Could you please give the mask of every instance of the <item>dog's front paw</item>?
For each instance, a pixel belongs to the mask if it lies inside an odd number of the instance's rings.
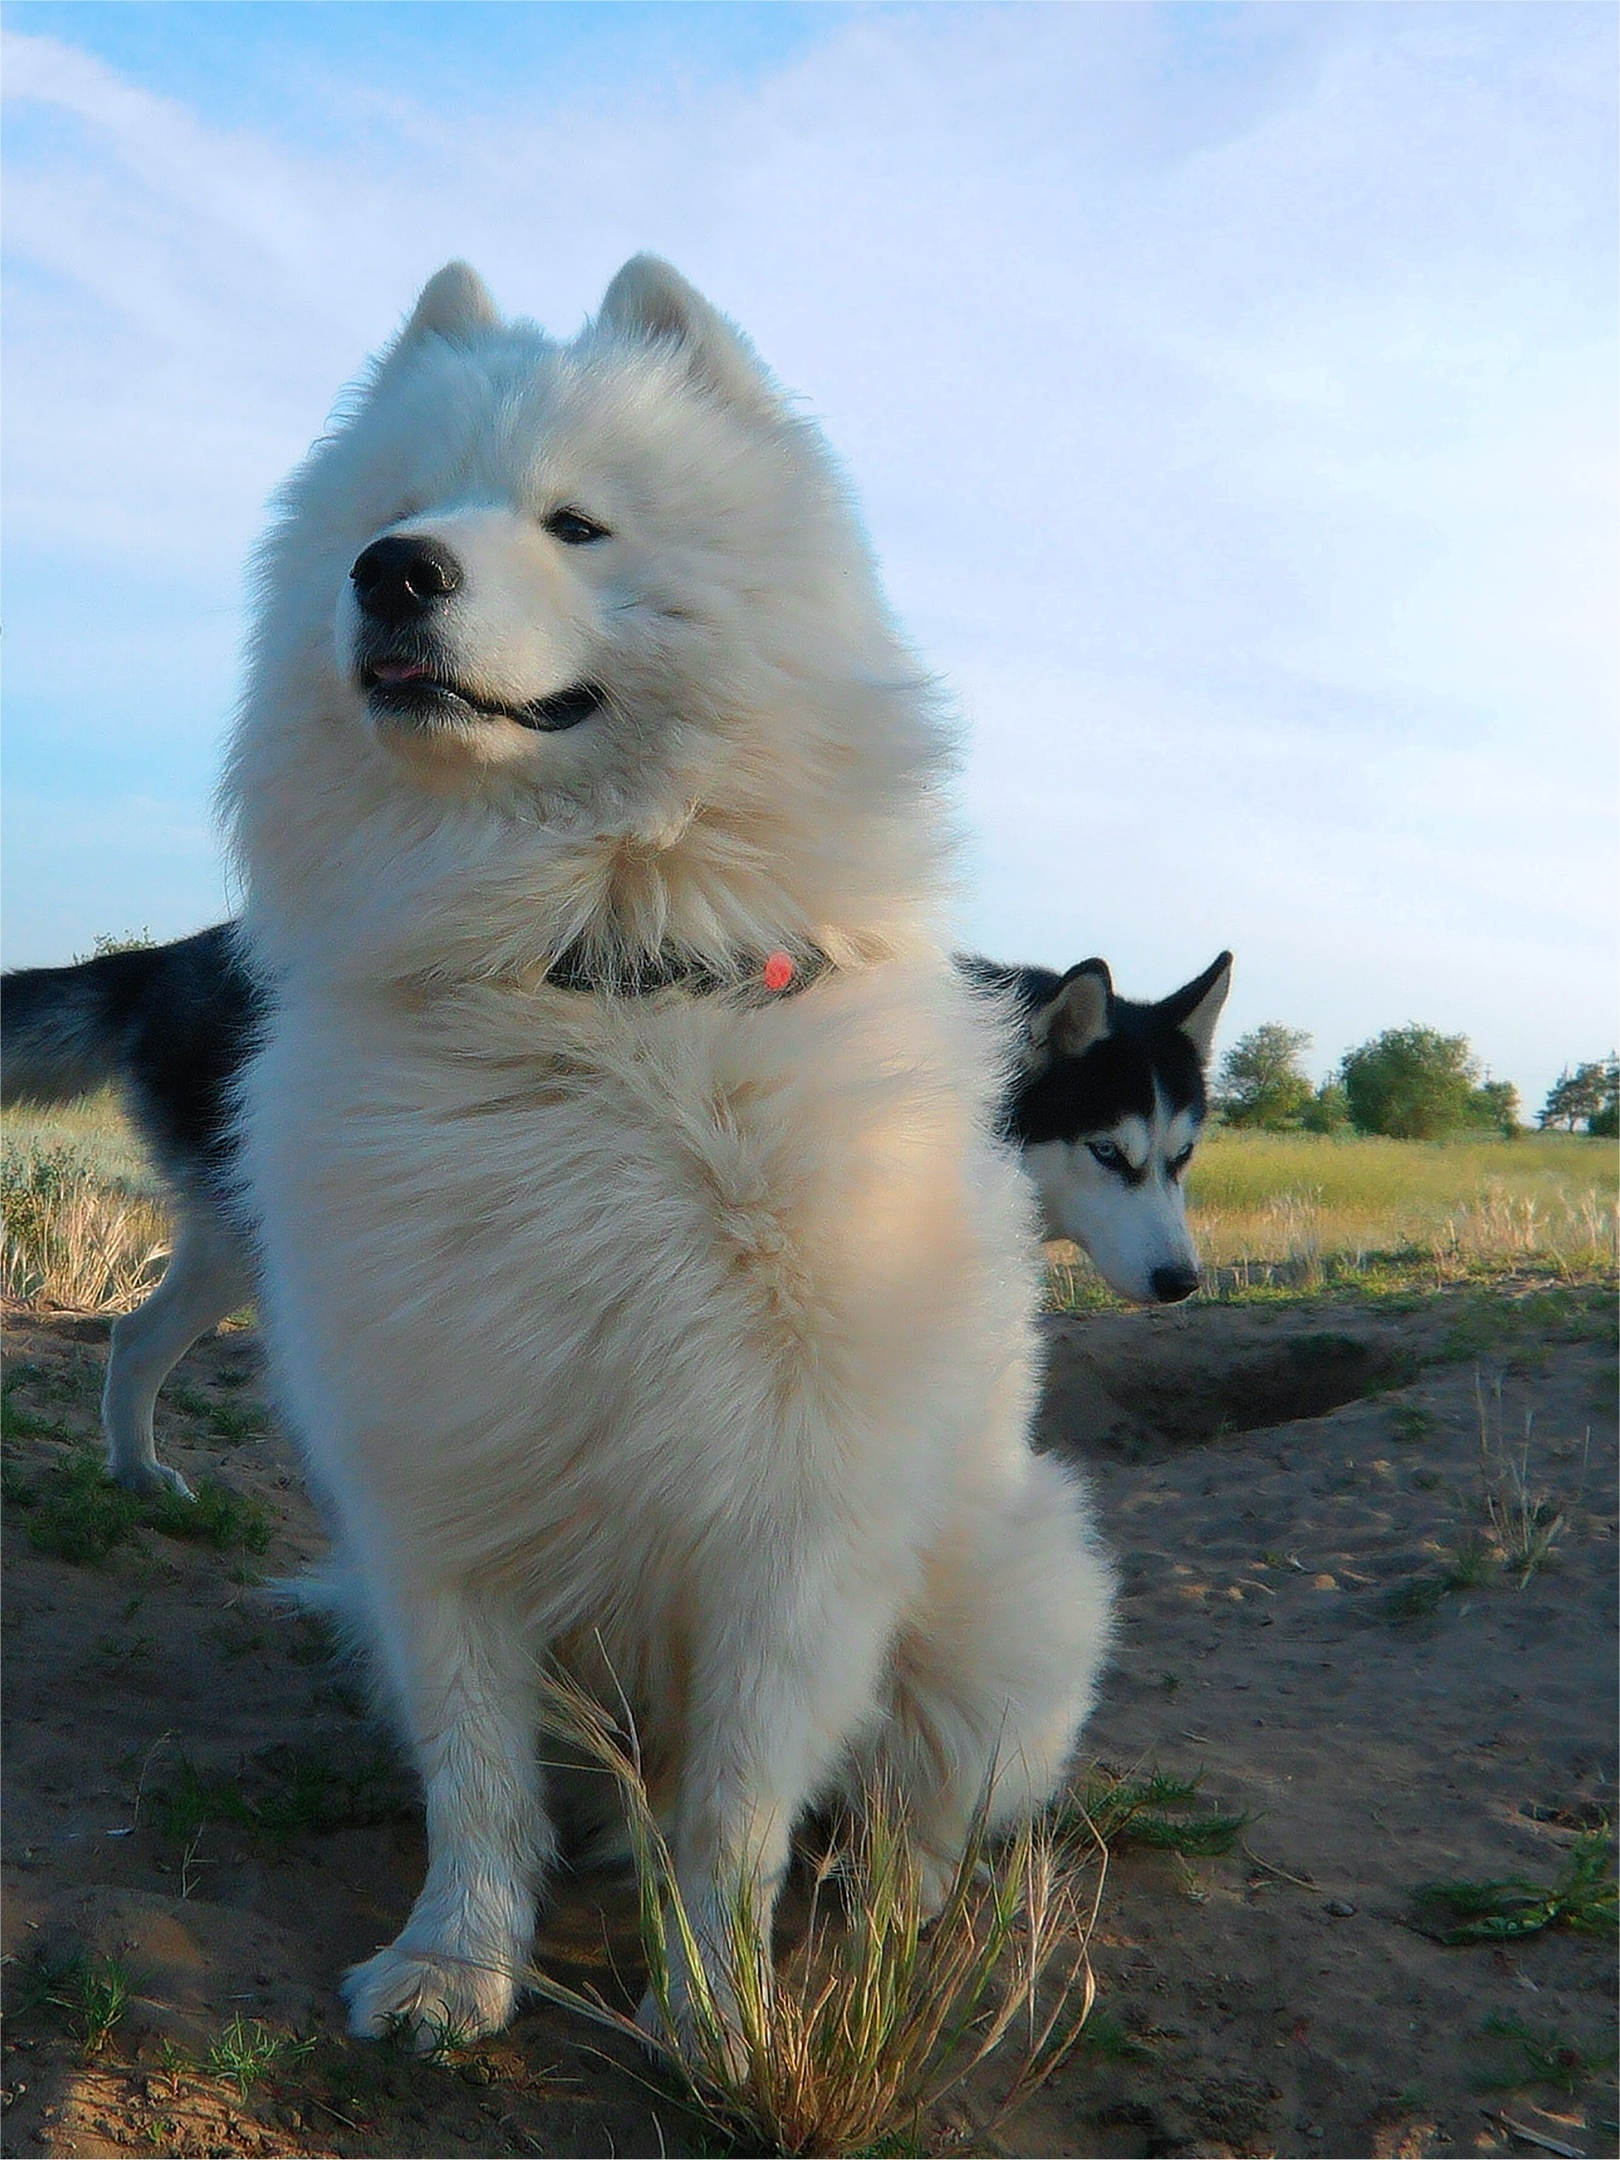
[[[350,2031],[357,2037],[377,2039],[395,2031],[402,2032],[416,2052],[426,2054],[468,2042],[507,2025],[514,2011],[517,1989],[511,1971],[463,1958],[406,1949],[395,1943],[348,1972],[341,1985],[349,2010]]]
[[[188,1483],[177,1470],[154,1461],[150,1463],[136,1462],[126,1464],[112,1463],[107,1473],[113,1483],[144,1498],[155,1500],[171,1495],[190,1503],[195,1497]]]

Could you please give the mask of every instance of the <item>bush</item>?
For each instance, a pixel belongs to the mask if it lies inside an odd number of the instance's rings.
[[[1414,1023],[1389,1031],[1346,1054],[1341,1070],[1352,1122],[1360,1133],[1403,1139],[1433,1140],[1469,1127],[1480,1075],[1466,1039]]]
[[[1522,1130],[1520,1119],[1520,1103],[1517,1089],[1511,1082],[1487,1080],[1472,1092],[1468,1123],[1476,1129],[1499,1130],[1505,1138],[1517,1138]]]
[[[1265,1023],[1241,1037],[1226,1053],[1221,1066],[1215,1104],[1230,1125],[1280,1131],[1298,1125],[1313,1096],[1311,1084],[1297,1062],[1311,1040],[1310,1034],[1275,1023]]]
[[[1344,1087],[1338,1080],[1330,1078],[1320,1085],[1302,1111],[1299,1122],[1302,1129],[1311,1133],[1330,1134],[1344,1130],[1350,1123],[1349,1103]]]

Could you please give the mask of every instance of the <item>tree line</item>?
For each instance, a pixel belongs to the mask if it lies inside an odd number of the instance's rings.
[[[1224,1055],[1212,1099],[1229,1125],[1267,1130],[1344,1131],[1406,1139],[1435,1140],[1470,1131],[1495,1132],[1514,1138],[1522,1129],[1519,1093],[1512,1083],[1485,1078],[1467,1038],[1417,1024],[1391,1029],[1346,1053],[1335,1072],[1319,1085],[1312,1084],[1300,1062],[1312,1039],[1307,1032],[1267,1022],[1241,1037]],[[1537,1117],[1538,1127],[1613,1137],[1620,1135],[1620,1058],[1612,1056],[1564,1071]]]

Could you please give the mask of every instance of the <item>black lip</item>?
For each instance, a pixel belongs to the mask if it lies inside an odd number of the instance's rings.
[[[519,707],[505,707],[481,700],[460,686],[430,675],[399,682],[381,682],[371,664],[361,666],[359,681],[375,709],[420,723],[463,719],[470,714],[489,719],[503,719],[538,732],[564,732],[591,718],[606,702],[607,693],[600,685],[586,681]]]

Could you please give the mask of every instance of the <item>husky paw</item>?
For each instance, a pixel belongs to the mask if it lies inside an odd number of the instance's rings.
[[[159,1499],[168,1494],[189,1502],[195,1497],[189,1485],[177,1470],[154,1461],[149,1463],[136,1461],[128,1464],[111,1464],[107,1473],[115,1485],[149,1499]]]
[[[511,1975],[494,1964],[403,1949],[396,1943],[346,1973],[340,1989],[349,2007],[349,2029],[356,2037],[376,2039],[394,2031],[402,2032],[415,2052],[428,2055],[443,2047],[460,2045],[506,2026],[514,2011],[517,1990]]]

